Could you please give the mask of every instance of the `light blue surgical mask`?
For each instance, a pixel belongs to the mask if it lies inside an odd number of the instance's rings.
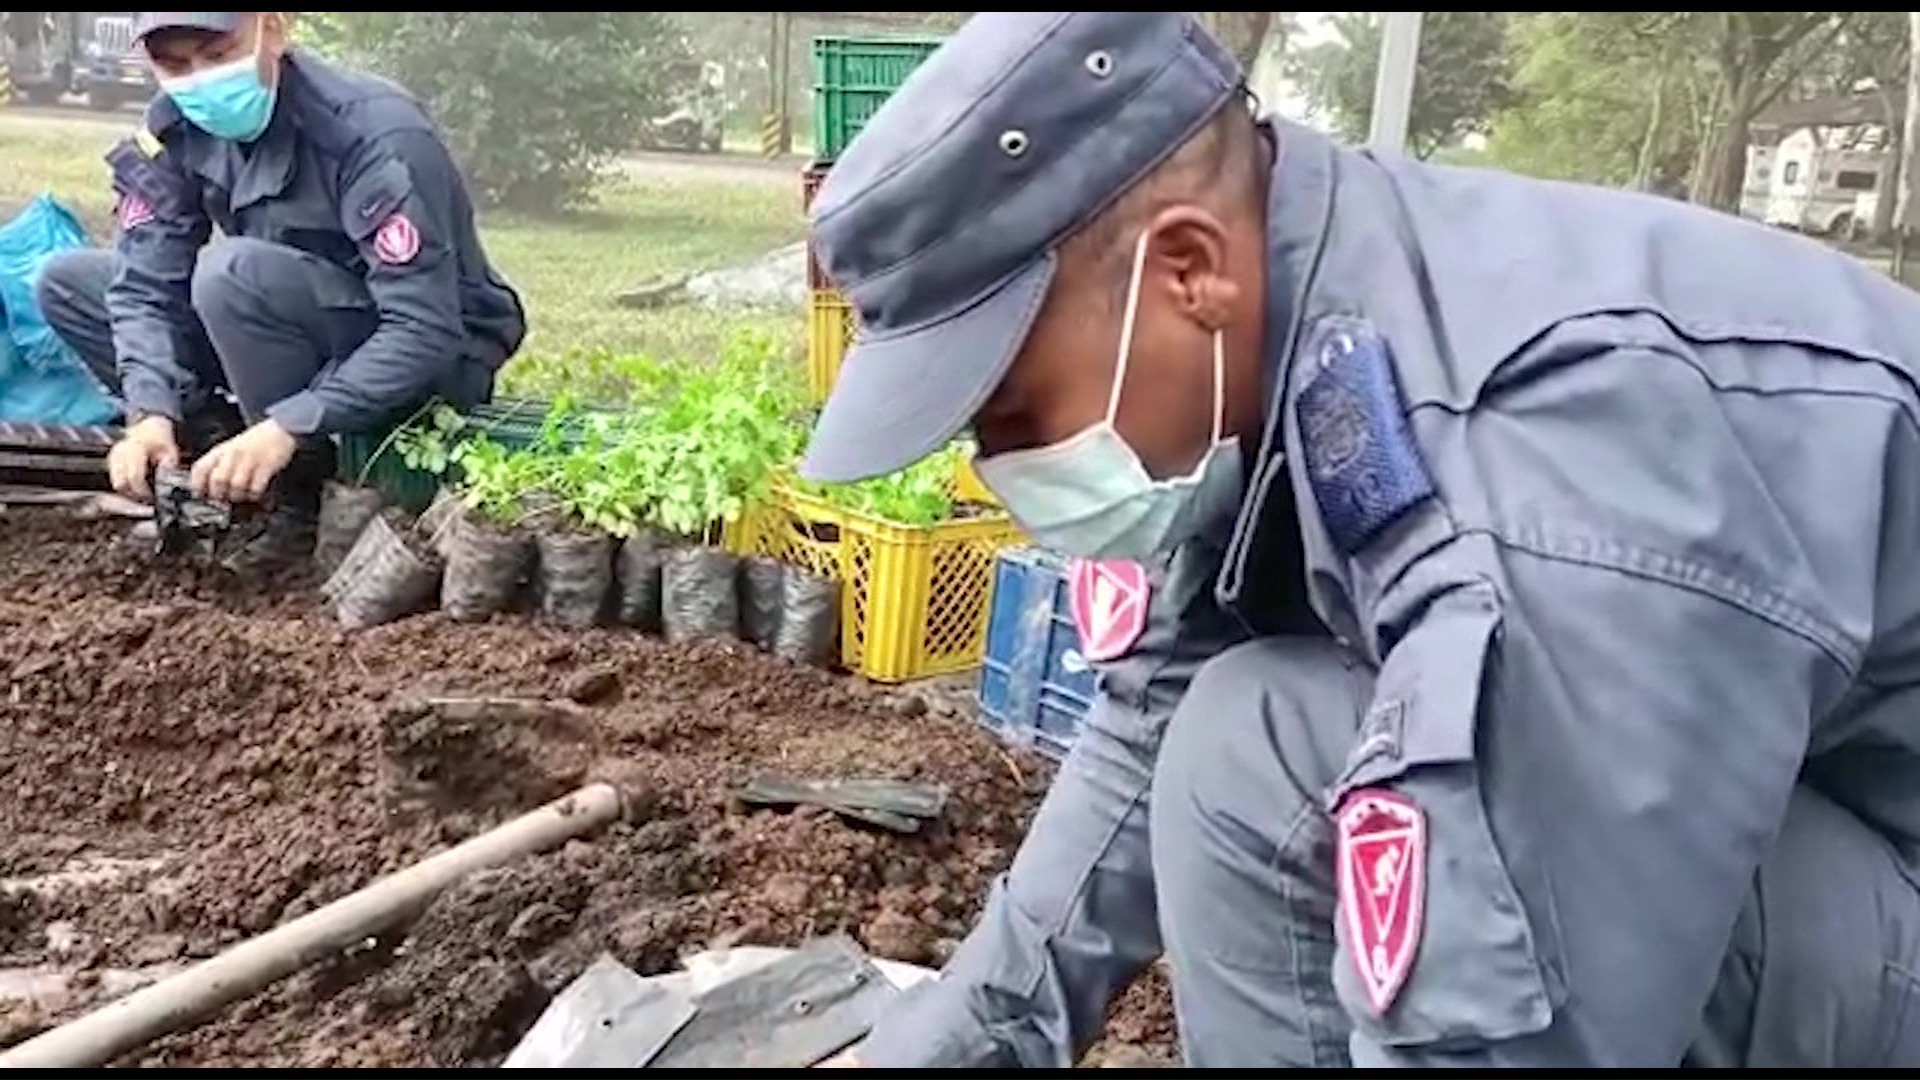
[[[258,50],[254,54],[175,78],[160,79],[159,84],[189,122],[214,137],[245,143],[256,141],[266,130],[271,120],[275,102],[275,90],[265,84],[259,74]]]
[[[1154,478],[1114,424],[1127,373],[1149,237],[1143,234],[1136,248],[1108,407],[1102,420],[1059,443],[1034,449],[1004,452],[976,461],[978,477],[995,492],[1016,521],[1038,543],[1066,554],[1091,558],[1124,558],[1144,561],[1168,554],[1239,502],[1244,484],[1238,438],[1223,437],[1225,367],[1223,334],[1216,330],[1213,337],[1213,418],[1209,445],[1197,465],[1185,475],[1163,480]]]

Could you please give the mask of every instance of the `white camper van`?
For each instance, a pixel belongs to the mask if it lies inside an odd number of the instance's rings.
[[[1871,222],[1887,156],[1876,140],[1857,142],[1846,147],[1823,143],[1812,129],[1802,129],[1782,140],[1765,164],[1766,194],[1760,218],[1768,224],[1820,235],[1853,236]],[[1752,154],[1750,161],[1757,167],[1766,159]]]

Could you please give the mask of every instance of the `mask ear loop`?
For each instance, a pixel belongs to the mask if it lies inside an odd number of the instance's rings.
[[[1225,369],[1224,352],[1224,331],[1217,329],[1212,336],[1213,356],[1214,407],[1211,446],[1221,443],[1224,424],[1224,373]]]
[[[1143,230],[1136,244],[1124,313],[1118,350],[1105,420],[1109,426],[1114,425],[1130,359],[1131,346],[1137,317],[1145,259],[1148,246],[1149,234]]]

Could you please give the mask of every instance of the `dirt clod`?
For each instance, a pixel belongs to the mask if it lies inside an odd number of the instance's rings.
[[[597,835],[465,880],[400,930],[305,971],[191,1030],[160,1040],[120,1063],[178,1067],[330,1068],[493,1067],[561,987],[604,950],[645,975],[676,969],[683,954],[721,942],[792,945],[822,934],[849,933],[877,955],[932,964],[965,934],[992,877],[1007,865],[1029,818],[1042,765],[1023,759],[1020,769],[970,721],[725,641],[671,646],[633,631],[566,631],[510,617],[462,625],[431,614],[355,634],[342,633],[310,592],[247,592],[209,570],[150,564],[118,537],[124,525],[35,508],[0,515],[0,639],[8,642],[8,691],[0,696],[0,879],[36,884],[0,892],[0,955],[7,964],[104,971],[203,957],[325,904],[591,780],[607,779],[623,792],[624,818]],[[912,837],[859,828],[832,814],[730,808],[729,792],[767,770],[794,775],[937,779],[953,793],[946,816]],[[66,994],[43,1005],[0,996],[0,1046],[97,1005],[108,983],[68,978]],[[1168,1045],[1165,989],[1143,983],[1114,1016],[1112,1039]],[[555,703],[547,712],[508,716],[430,708],[430,700],[494,698]],[[47,938],[61,923],[86,954],[58,954]]]

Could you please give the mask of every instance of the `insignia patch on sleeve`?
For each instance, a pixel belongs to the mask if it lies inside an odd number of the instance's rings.
[[[1408,511],[1436,493],[1405,415],[1389,349],[1380,337],[1367,332],[1337,333],[1321,348],[1319,367],[1297,398],[1295,412],[1309,481],[1324,523],[1335,545],[1345,554],[1353,556]]]
[[[1145,629],[1151,589],[1144,567],[1135,562],[1115,559],[1097,560],[1082,559],[1074,563],[1069,576],[1070,607],[1080,639],[1083,657],[1094,662],[1106,662],[1120,658],[1132,650]]]
[[[121,195],[116,208],[116,216],[122,231],[133,229],[152,220],[154,216],[154,208],[147,199],[136,193],[129,192]]]
[[[1426,879],[1426,830],[1424,814],[1414,802],[1394,792],[1366,788],[1350,795],[1337,813],[1338,871],[1338,905],[1359,979],[1376,1014],[1383,1014],[1392,1006],[1413,967],[1422,936]]]
[[[421,244],[421,237],[417,228],[407,215],[396,211],[388,216],[375,231],[372,246],[375,256],[383,263],[396,266],[408,264],[418,255]]]

